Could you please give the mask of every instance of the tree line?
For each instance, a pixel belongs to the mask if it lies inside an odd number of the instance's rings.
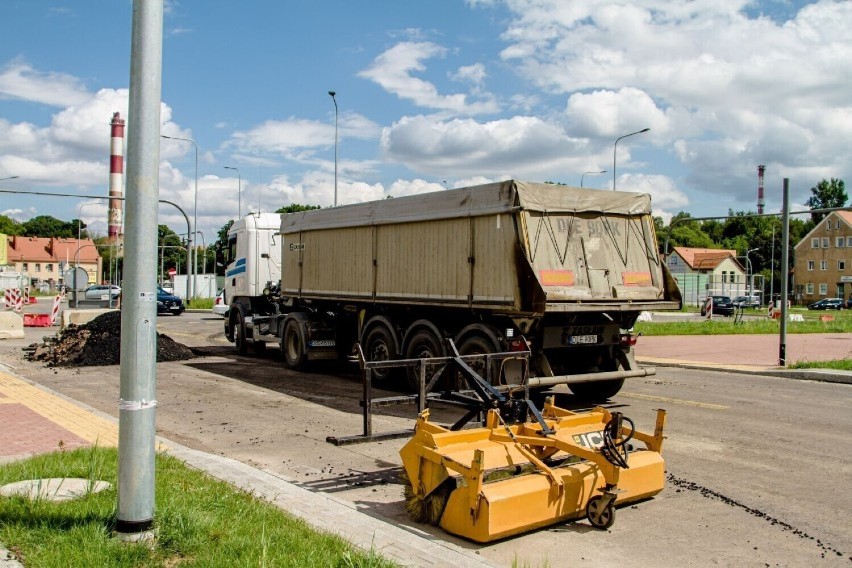
[[[756,217],[754,212],[729,210],[728,218],[717,221],[690,221],[691,214],[683,211],[673,216],[667,225],[660,216],[654,218],[661,254],[670,253],[676,246],[736,250],[739,257],[745,257],[747,251],[752,273],[764,275],[768,284],[773,279],[775,290],[780,289],[781,219],[777,216]],[[92,238],[106,263],[116,251],[105,236],[90,235],[84,222],[80,220],[63,221],[47,215],[38,216],[22,223],[4,215],[0,215],[0,234],[40,237],[75,238]],[[187,240],[165,225],[158,225],[158,258],[164,271],[173,268],[181,275],[187,272]],[[811,209],[845,207],[849,201],[843,179],[822,180],[810,190],[811,195],[805,203]],[[216,253],[227,248],[227,236],[234,220],[230,220],[218,230],[216,240],[205,249],[199,245],[199,271],[225,275],[221,256]],[[809,219],[790,218],[790,236],[791,264],[793,247],[822,220],[824,214],[812,213]],[[318,209],[316,205],[289,204],[276,210],[279,214]]]

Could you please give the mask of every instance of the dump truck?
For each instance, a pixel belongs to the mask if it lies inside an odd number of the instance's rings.
[[[451,339],[462,356],[531,349],[528,374],[509,366],[489,370],[492,384],[511,384],[524,374],[539,390],[565,383],[575,395],[597,402],[617,394],[625,379],[649,374],[635,363],[633,326],[642,311],[681,309],[681,298],[676,284],[659,257],[649,194],[596,190],[511,180],[476,186],[287,214],[253,214],[232,224],[228,238],[225,292],[230,308],[225,321],[225,333],[241,354],[277,343],[287,366],[298,370],[315,360],[348,358],[358,342],[368,361],[438,357],[446,355],[446,339]],[[375,369],[375,380],[393,380],[395,369]],[[418,378],[408,375],[412,389]]]

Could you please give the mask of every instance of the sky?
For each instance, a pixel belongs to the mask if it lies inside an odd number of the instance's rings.
[[[636,2],[585,0],[228,1],[165,0],[161,134],[195,141],[160,140],[160,198],[178,203],[198,225],[200,244],[211,244],[225,222],[249,211],[271,211],[291,203],[333,206],[336,168],[338,205],[511,179],[650,193],[655,213],[666,219],[682,210],[703,217],[757,209],[757,165],[765,164],[766,212],[780,211],[782,178],[789,178],[794,210],[822,178],[852,179],[852,2],[824,0],[651,0]],[[127,118],[132,0],[3,0],[0,11],[0,189],[74,194],[72,198],[0,193],[0,213],[21,221],[40,215],[83,220],[94,234],[106,235],[107,202],[75,196],[108,195],[110,120],[115,111]],[[178,233],[188,232],[184,218],[173,208],[161,204],[158,219]]]

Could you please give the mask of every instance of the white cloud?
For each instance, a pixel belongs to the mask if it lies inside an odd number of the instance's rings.
[[[67,74],[52,72],[48,73],[37,71],[27,64],[20,61],[12,61],[0,71],[0,97],[12,98],[60,107],[65,107],[85,103],[91,96],[80,80]]]
[[[497,112],[498,105],[490,98],[477,102],[469,102],[467,95],[460,93],[445,95],[439,94],[437,87],[432,83],[413,76],[417,72],[423,72],[426,68],[422,61],[432,58],[446,56],[448,49],[431,42],[401,42],[379,55],[368,68],[360,72],[359,76],[372,80],[387,91],[411,102],[420,107],[468,115]],[[456,76],[476,77],[479,70],[476,66],[460,69]]]
[[[631,191],[651,194],[654,215],[661,215],[664,211],[670,215],[686,209],[690,202],[687,196],[677,188],[676,182],[666,176],[660,175],[632,174],[618,175],[617,189],[621,191]]]
[[[584,142],[566,136],[560,127],[545,122],[538,118],[519,116],[508,119],[479,123],[471,119],[457,119],[443,122],[421,116],[403,118],[384,130],[382,137],[382,148],[389,158],[402,162],[415,171],[433,173],[437,176],[461,176],[486,175],[504,179],[504,175],[517,175],[521,177],[550,169],[558,170],[568,156],[577,156]]]
[[[597,91],[589,93],[573,93],[567,101],[566,115],[570,123],[568,128],[579,135],[605,137],[613,138],[625,133],[640,130],[649,126],[654,134],[667,131],[669,121],[664,112],[658,108],[651,97],[646,93],[638,89],[627,87],[616,92],[610,91]]]

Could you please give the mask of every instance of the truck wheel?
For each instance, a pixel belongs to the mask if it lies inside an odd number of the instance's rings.
[[[244,316],[238,311],[234,323],[234,340],[235,346],[239,355],[247,355],[248,347],[245,335],[246,333]]]
[[[368,361],[383,361],[392,360],[398,358],[398,354],[396,350],[396,343],[391,331],[383,325],[377,325],[369,331],[364,342],[365,356]],[[380,382],[388,382],[393,377],[395,369],[389,368],[382,369],[374,369],[372,373],[373,379]]]
[[[614,380],[597,381],[572,384],[568,385],[573,394],[586,401],[595,402],[601,402],[614,396],[620,391],[624,383],[624,379],[612,379]]]
[[[498,348],[489,337],[475,333],[466,337],[461,343],[458,349],[459,355],[485,355],[497,352]],[[486,368],[485,359],[468,362],[469,366],[487,382],[491,384],[491,378],[485,375]],[[468,388],[467,382],[461,375],[457,374],[454,379],[455,384],[450,386],[452,390],[459,390]]]
[[[281,349],[285,364],[290,368],[294,370],[299,370],[303,369],[307,361],[307,357],[304,349],[305,345],[300,324],[296,319],[288,319],[281,333]]]
[[[423,328],[415,332],[407,342],[404,357],[407,359],[419,359],[439,357],[445,356],[445,351],[442,346],[442,342],[431,329]],[[415,367],[410,367],[406,369],[406,379],[411,390],[415,393],[419,391],[420,378],[419,377],[419,369]]]

